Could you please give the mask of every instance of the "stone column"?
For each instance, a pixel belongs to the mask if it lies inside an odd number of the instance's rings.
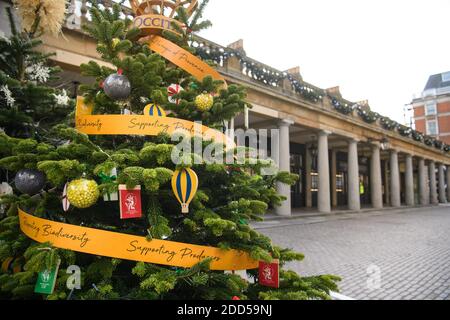
[[[319,186],[318,195],[318,209],[320,212],[329,213],[331,212],[330,197],[330,190],[329,167],[328,144],[328,136],[331,132],[324,131],[320,131],[318,135],[318,188]]]
[[[371,186],[371,196],[372,204],[373,208],[379,209],[383,208],[382,180],[381,171],[380,149],[380,145],[372,145],[371,168],[370,176]]]
[[[384,160],[384,170],[385,186],[384,184],[385,190],[385,203],[388,205],[390,205],[390,184],[389,167],[387,159],[385,162]]]
[[[348,143],[348,206],[350,210],[360,210],[360,203],[359,182],[359,170],[358,159],[357,140],[351,139]]]
[[[447,198],[449,202],[450,200],[450,166],[447,166],[446,170],[447,176]]]
[[[312,169],[312,157],[310,149],[311,145],[312,144],[308,144],[306,145],[305,164],[305,170],[306,178],[305,176],[306,182],[306,196],[305,203],[307,208],[312,208],[312,190],[311,192],[312,186],[312,179],[311,175]]]
[[[437,204],[439,203],[438,199],[437,190],[436,172],[435,167],[435,163],[434,161],[430,161],[429,166],[430,194],[431,200],[430,198],[431,204]]]
[[[331,155],[332,156],[331,163],[331,206],[333,207],[337,207],[338,203],[337,196],[336,184],[337,166],[337,152],[336,150],[332,150]]]
[[[425,161],[422,157],[419,160],[418,172],[419,186],[419,203],[422,205],[427,205],[427,189],[426,187],[427,183],[426,176]]]
[[[405,176],[405,195],[406,205],[411,206],[415,205],[414,196],[414,188],[413,167],[413,162],[412,155],[408,154],[406,155],[405,168],[406,166]]]
[[[442,203],[446,203],[447,201],[445,191],[445,181],[444,170],[444,166],[443,164],[439,164],[438,170],[439,174],[439,202]]]
[[[234,141],[235,125],[235,118],[232,118],[229,123],[229,137]]]
[[[400,180],[398,160],[398,152],[395,150],[391,150],[390,155],[390,178],[391,206],[396,207],[400,207],[401,205],[400,190]]]
[[[249,129],[249,108],[246,106],[245,105],[244,112],[244,125],[245,129]]]
[[[430,192],[430,188],[429,171],[429,167],[427,166],[425,166],[425,173],[426,191],[426,204],[431,204]]]
[[[293,122],[289,120],[283,120],[279,122],[279,167],[280,171],[290,172],[290,147],[289,126],[293,124]],[[277,181],[277,189],[278,193],[287,198],[280,207],[276,207],[276,214],[282,216],[291,216],[291,187],[288,185]]]

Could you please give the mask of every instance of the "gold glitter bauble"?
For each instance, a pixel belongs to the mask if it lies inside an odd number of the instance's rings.
[[[214,99],[212,95],[207,93],[203,93],[203,94],[198,95],[195,100],[195,104],[198,110],[203,112],[208,111],[210,110],[213,105],[214,101]]]
[[[113,39],[112,40],[112,48],[115,49],[117,45],[118,44],[119,44],[121,40],[119,38],[115,38]]]
[[[69,200],[70,204],[78,208],[82,209],[87,208],[95,204],[100,194],[97,183],[93,180],[81,179],[70,182],[67,188],[67,199]]]

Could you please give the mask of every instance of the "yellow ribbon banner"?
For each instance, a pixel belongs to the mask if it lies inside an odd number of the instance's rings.
[[[78,131],[90,135],[144,135],[155,136],[161,133],[166,133],[170,135],[177,133],[184,134],[190,136],[201,136],[206,140],[213,140],[225,144],[227,149],[235,147],[235,143],[230,138],[218,131],[199,124],[184,120],[175,118],[160,117],[154,116],[130,115],[85,115],[76,117],[76,127]]]
[[[76,111],[76,129],[80,132],[89,135],[144,135],[155,136],[161,133],[166,133],[170,135],[177,133],[183,134],[189,136],[201,136],[205,140],[213,140],[219,143],[223,143],[228,150],[236,147],[234,140],[221,132],[199,124],[186,120],[176,118],[152,116],[148,115],[91,115],[92,110],[91,106],[85,104],[83,97],[78,97]]]
[[[150,49],[156,52],[171,62],[195,77],[197,80],[202,81],[207,76],[211,76],[215,80],[220,80],[224,82],[224,86],[226,87],[225,79],[214,69],[200,59],[168,40],[156,35],[150,36],[149,45]]]
[[[90,254],[114,258],[187,268],[189,268],[207,258],[212,258],[211,270],[245,270],[258,268],[258,261],[252,259],[246,252],[235,250],[224,250],[217,248],[160,240],[153,240],[149,241],[144,237],[130,235],[61,223],[36,217],[19,209],[20,228],[25,235],[40,243],[50,242],[55,247]]]

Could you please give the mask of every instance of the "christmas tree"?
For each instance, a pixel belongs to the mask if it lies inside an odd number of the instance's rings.
[[[21,125],[32,123],[37,130],[6,130],[0,136],[0,168],[11,175],[15,173],[14,193],[0,197],[4,213],[0,223],[0,259],[2,266],[0,277],[0,298],[8,299],[233,299],[330,299],[329,290],[336,290],[339,278],[331,275],[304,277],[283,268],[287,262],[303,260],[303,254],[273,245],[270,239],[252,229],[248,223],[260,220],[269,207],[277,206],[284,200],[276,191],[276,182],[291,184],[299,177],[285,172],[267,176],[261,170],[274,165],[271,161],[247,158],[242,162],[229,164],[207,161],[200,154],[185,152],[176,164],[173,159],[179,145],[165,129],[153,135],[125,134],[85,134],[80,128],[90,128],[89,120],[102,115],[117,122],[117,128],[96,127],[92,130],[115,130],[130,119],[149,119],[150,123],[140,122],[140,129],[153,130],[150,125],[189,121],[200,121],[219,136],[224,122],[242,112],[246,106],[246,90],[238,85],[227,85],[213,76],[195,77],[151,49],[148,38],[125,17],[117,4],[110,9],[100,8],[94,1],[90,10],[91,22],[84,30],[98,42],[97,50],[110,67],[99,66],[95,61],[81,66],[82,74],[97,79],[93,85],[80,87],[84,96],[78,99],[77,116],[72,112],[68,121],[55,118],[58,122],[45,125],[37,119],[46,113],[51,113],[57,102],[52,89],[40,87],[1,64],[1,80],[8,84],[12,94],[1,100],[2,110],[12,110],[2,106],[32,85],[37,97],[32,103],[24,103],[34,111],[29,118],[16,119]],[[200,21],[207,1],[203,1],[199,6],[178,7],[170,30],[162,31],[162,38],[193,55],[197,52],[191,45],[195,33],[211,25],[208,21]],[[31,32],[14,32],[10,39],[1,40],[2,52],[24,51],[33,57],[46,58],[33,50],[33,43],[39,43]],[[229,142],[205,139],[194,134],[179,137],[202,146],[202,150],[213,147],[216,155],[235,155],[241,148],[230,148]],[[273,287],[263,285],[259,280],[258,261],[269,263],[279,261],[279,283]],[[72,293],[66,285],[72,275],[66,271],[74,265],[79,266],[81,273],[81,285]],[[145,237],[146,246],[136,246],[138,240],[130,242],[128,252],[114,256],[121,238]],[[110,240],[96,245],[97,254],[88,252],[91,234],[112,235]],[[180,262],[176,253],[167,249],[175,243],[185,245],[182,250],[187,262]],[[40,232],[64,240],[43,242],[31,240]],[[49,290],[37,291],[38,284],[53,276],[55,281]],[[231,271],[246,263],[253,266],[244,277]],[[66,243],[71,240],[80,242],[79,249],[73,250],[54,243]],[[190,245],[205,247],[199,255],[186,253]],[[160,263],[149,263],[158,254],[169,254],[169,258]],[[59,226],[51,232],[37,227],[40,221],[47,221],[47,226]],[[122,258],[139,249],[143,260]],[[67,230],[87,230],[83,236],[70,235]],[[31,47],[17,46],[18,38],[26,39]],[[5,116],[1,123],[6,129],[10,124]],[[24,235],[23,227],[34,231]],[[150,249],[157,242],[159,249]],[[40,135],[33,134],[43,128]],[[247,156],[252,154],[244,148]]]
[[[44,54],[36,50],[42,43],[39,38],[43,31],[42,24],[37,20],[29,26],[24,20],[23,25],[28,29],[22,32],[18,31],[10,7],[6,11],[11,27],[11,37],[1,36],[0,38],[0,127],[9,135],[16,137],[34,137],[45,134],[49,128],[62,121],[67,114],[68,110],[74,108],[65,90],[56,90],[47,84],[56,79],[59,68],[50,66],[46,61],[52,54]],[[48,23],[44,18],[43,23]]]

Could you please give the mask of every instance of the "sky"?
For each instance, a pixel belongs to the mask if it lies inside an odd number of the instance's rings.
[[[248,56],[279,70],[285,70],[300,65],[301,75],[305,81],[321,88],[339,87],[344,98],[353,102],[368,100],[372,109],[404,124],[404,107],[411,102],[414,94],[420,94],[424,88],[429,76],[433,74],[450,71],[450,0],[271,0],[211,0],[203,17],[212,20],[213,27],[199,34],[205,38],[225,46],[239,39],[244,39],[244,48]]]

